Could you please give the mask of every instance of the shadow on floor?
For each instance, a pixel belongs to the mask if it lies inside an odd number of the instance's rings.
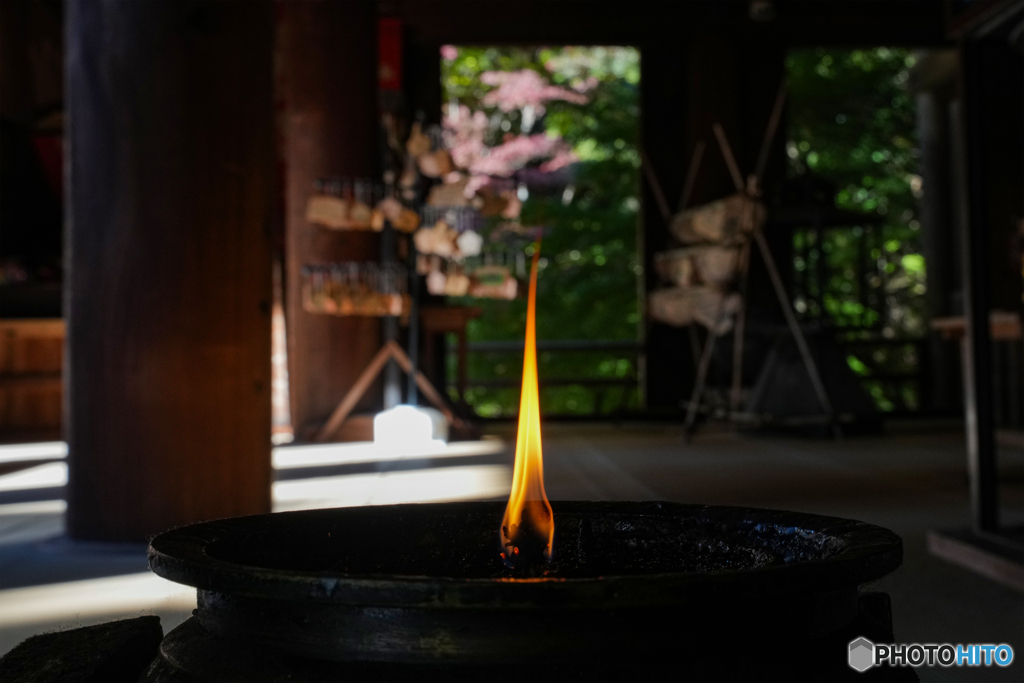
[[[0,590],[45,584],[58,583],[137,573],[149,571],[145,544],[123,544],[86,542],[73,540],[62,535],[44,540],[0,545],[0,563],[3,567],[0,577]]]

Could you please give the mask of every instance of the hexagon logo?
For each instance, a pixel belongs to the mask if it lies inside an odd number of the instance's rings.
[[[874,662],[874,643],[863,637],[850,641],[848,651],[848,663],[850,667],[859,672],[864,672],[873,666]]]

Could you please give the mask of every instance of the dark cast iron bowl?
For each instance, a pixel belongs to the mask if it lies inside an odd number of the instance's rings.
[[[505,567],[499,556],[498,527],[505,507],[503,502],[473,502],[311,510],[219,520],[179,528],[156,536],[149,547],[150,566],[157,575],[198,588],[198,608],[192,628],[223,641],[316,661],[423,664],[532,665],[573,662],[621,662],[624,655],[639,662],[691,657],[724,638],[739,646],[811,642],[850,624],[858,613],[858,587],[892,572],[902,562],[901,538],[884,528],[856,521],[784,511],[652,502],[554,502],[556,529],[553,562],[524,577]],[[173,649],[174,632],[164,644]]]

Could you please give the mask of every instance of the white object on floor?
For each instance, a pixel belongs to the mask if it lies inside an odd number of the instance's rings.
[[[374,444],[377,449],[415,454],[429,452],[443,449],[448,439],[448,426],[446,418],[437,410],[409,405],[400,405],[377,414],[374,418]]]

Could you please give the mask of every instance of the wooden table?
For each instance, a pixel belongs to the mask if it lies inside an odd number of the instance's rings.
[[[961,351],[964,386],[968,386],[970,379],[968,375],[969,362],[966,356],[968,349],[966,341],[966,323],[964,317],[946,317],[933,319],[931,325],[933,329],[937,331],[946,339],[959,342]],[[1015,312],[1001,311],[992,311],[989,316],[990,326],[990,337],[993,342],[1014,342],[1022,339],[1022,323],[1020,315]],[[1021,367],[1018,360],[1010,363],[1007,372],[1001,374],[998,366],[994,366],[996,377],[1005,383],[992,388],[998,395],[1000,386],[1006,386],[1006,398],[1009,402],[1007,410],[1012,414],[1019,415],[1019,400],[1012,397],[1019,397],[1021,384],[1024,379],[1020,372]],[[996,437],[999,442],[1007,442],[1020,441],[1021,431],[1003,430],[996,430]],[[1020,426],[1015,419],[1011,426]],[[974,419],[968,414],[967,420]],[[1015,352],[1010,348],[1010,354]]]
[[[454,333],[457,337],[457,388],[459,400],[464,402],[466,389],[468,384],[468,346],[466,332],[466,327],[469,321],[480,316],[483,310],[478,307],[462,306],[424,306],[420,312],[421,327],[424,340],[424,350],[426,375],[436,382],[437,378],[436,357],[436,335],[446,333]],[[443,390],[447,386],[446,375],[443,382],[437,382]],[[445,367],[443,363],[441,367],[443,372]]]
[[[62,420],[62,399],[63,385],[62,376],[65,323],[62,319],[2,319],[0,323],[0,432],[32,434],[47,439],[59,437]]]
[[[993,341],[1001,341],[1018,340],[1022,338],[1022,325],[1020,316],[1016,312],[994,311],[990,313],[990,333]],[[963,316],[936,318],[932,320],[931,327],[942,334],[946,339],[960,340],[964,337],[966,329],[966,323]]]

